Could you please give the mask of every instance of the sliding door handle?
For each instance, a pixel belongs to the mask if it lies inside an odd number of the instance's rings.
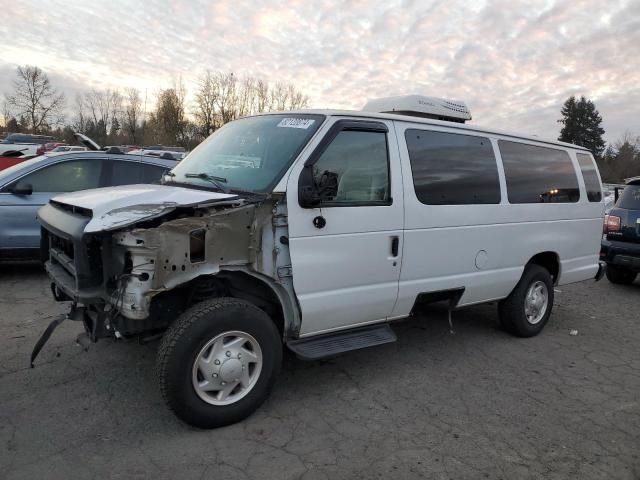
[[[391,239],[391,253],[392,257],[396,257],[398,256],[399,244],[399,237],[397,236],[392,236]]]

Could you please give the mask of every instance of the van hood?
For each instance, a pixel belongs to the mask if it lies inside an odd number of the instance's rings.
[[[214,204],[238,199],[237,195],[172,186],[158,185],[125,185],[127,186],[101,188],[58,195],[51,200],[52,204],[64,209],[71,210],[78,214],[92,217],[84,229],[85,233],[94,233],[102,231],[108,231],[129,226],[143,220],[148,220],[165,215],[181,207],[204,207]]]

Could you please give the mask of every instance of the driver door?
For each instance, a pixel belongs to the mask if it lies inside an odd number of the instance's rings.
[[[297,164],[289,177],[287,188],[289,227],[289,245],[292,263],[293,283],[302,313],[301,336],[313,335],[386,320],[392,312],[398,293],[403,236],[403,197],[399,157],[393,122],[380,120],[368,121],[349,119],[338,119],[326,127],[325,134],[305,161]],[[323,197],[311,208],[302,208],[298,194],[306,185],[309,172],[313,178],[313,188]]]

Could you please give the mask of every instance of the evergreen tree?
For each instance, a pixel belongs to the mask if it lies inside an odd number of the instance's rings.
[[[7,122],[6,127],[7,132],[12,133],[20,133],[21,129],[19,124],[15,117],[13,117]]]
[[[574,95],[566,100],[561,110],[562,118],[557,121],[563,125],[558,140],[582,146],[589,149],[598,159],[602,154],[605,147],[605,143],[602,137],[605,132],[601,126],[602,118],[596,109],[594,103],[582,96],[577,101]]]

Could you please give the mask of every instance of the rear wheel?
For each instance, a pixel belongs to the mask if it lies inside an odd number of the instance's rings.
[[[637,275],[637,273],[623,267],[607,264],[606,274],[607,278],[611,283],[628,285],[634,282]]]
[[[530,264],[525,267],[524,272],[520,280],[510,295],[499,303],[499,315],[502,326],[508,331],[516,336],[525,337],[534,336],[541,332],[548,320],[552,310],[554,295],[552,279],[550,273],[543,267],[534,264]]]
[[[167,404],[179,418],[192,425],[201,428],[213,428],[237,422],[249,416],[267,397],[281,365],[282,357],[282,344],[278,330],[267,314],[252,304],[239,299],[229,298],[220,298],[200,303],[183,313],[168,329],[158,350],[157,369],[162,394]]]

